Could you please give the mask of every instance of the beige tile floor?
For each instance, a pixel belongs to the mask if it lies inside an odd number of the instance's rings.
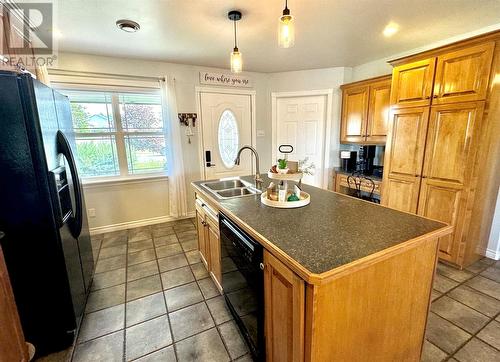
[[[423,362],[446,361],[479,362],[500,361],[500,262],[485,258],[463,270],[459,270],[442,263],[438,264],[426,334],[426,338],[422,358]]]
[[[93,238],[96,272],[75,348],[46,357],[40,361],[131,361],[251,361],[248,350],[224,302],[200,261],[197,251],[196,234],[193,219],[104,234]],[[440,263],[437,272],[422,361],[500,361],[500,262],[484,259],[461,271]]]

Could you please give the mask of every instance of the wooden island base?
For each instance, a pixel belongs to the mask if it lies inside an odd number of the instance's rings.
[[[304,360],[300,357],[295,360],[318,361],[420,361],[435,269],[437,260],[438,238],[427,238],[419,241],[413,245],[381,260],[360,264],[358,268],[338,274],[318,285],[305,284],[305,323]],[[284,359],[277,356],[272,361],[290,361],[295,359]]]
[[[376,361],[420,361],[438,254],[438,239],[452,233],[452,228],[443,224],[438,225],[434,230],[318,274],[309,271],[248,224],[195,183],[199,248],[203,261],[217,285],[221,286],[221,275],[220,245],[217,215],[221,211],[264,246],[264,298],[266,362]],[[429,222],[422,218],[421,222]]]

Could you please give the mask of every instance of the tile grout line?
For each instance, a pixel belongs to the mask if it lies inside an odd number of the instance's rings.
[[[127,230],[127,237],[126,252],[125,263],[126,261],[125,270],[125,278],[124,311],[124,318],[123,331],[124,331],[123,335],[122,358],[123,362],[126,362],[127,357],[126,354],[126,347],[127,325],[127,306],[128,298],[127,294],[128,290],[128,264],[129,234],[129,230]]]
[[[153,242],[155,258],[159,274],[160,284],[163,302],[164,302],[167,319],[168,324],[171,337],[172,345],[174,353],[174,355],[177,361],[178,361],[177,349],[176,348],[173,331],[170,319],[169,311],[166,300],[164,287],[162,278],[161,277],[160,267],[158,261],[158,257],[156,249],[156,246],[154,242],[154,236],[153,238]],[[154,353],[156,351],[154,351],[150,353]],[[172,225],[172,229],[173,231],[173,227]],[[153,235],[153,230],[152,233]],[[177,239],[177,234],[176,237]]]
[[[201,293],[203,298],[203,302],[209,313],[211,317],[218,335],[222,342],[230,361],[234,361],[229,351],[229,349],[224,338],[223,337],[212,313],[207,303],[207,299],[203,293],[199,283],[199,280],[208,279],[206,278],[198,279],[194,275],[196,284]],[[192,265],[195,265],[199,263],[190,264],[188,259],[188,264],[192,273],[194,274],[192,267]],[[210,273],[207,269],[208,277],[213,284],[213,282],[210,275]],[[221,295],[219,291],[217,292],[220,294],[208,299],[212,299],[217,297]],[[202,261],[199,262],[205,267],[204,266]],[[196,250],[198,249],[193,249]],[[204,332],[199,332],[202,333]]]
[[[69,361],[73,361],[74,356],[75,352],[77,346],[83,343],[78,343],[78,341],[84,319],[87,313],[85,313],[89,297],[92,292],[92,288],[94,283],[95,271],[97,265],[104,240],[102,237],[99,241],[99,246],[97,252],[96,260],[94,262],[93,272],[90,285],[89,286],[89,291],[87,297],[86,295],[85,304],[83,310],[82,315],[76,336],[75,335],[75,340],[72,347],[72,350]],[[90,235],[91,241],[91,246],[92,244],[92,238]]]
[[[484,341],[480,338],[476,337],[484,328],[497,318],[500,313],[499,311],[494,317],[490,317],[479,311],[461,302],[456,300],[447,294],[463,285],[468,287],[472,289],[482,295],[490,297],[498,301],[498,299],[490,296],[472,287],[465,284],[466,283],[474,278],[479,275],[487,269],[493,266],[493,264],[487,266],[483,269],[477,272],[473,272],[469,270],[466,270],[472,274],[471,277],[461,282],[455,280],[438,272],[437,272],[440,276],[445,278],[451,281],[458,283],[456,286],[451,288],[447,291],[443,293],[437,298],[431,302],[431,308],[433,303],[444,296],[446,296],[459,303],[483,315],[489,319],[481,328],[474,333],[471,333],[449,320],[436,313],[431,310],[430,312],[438,316],[451,324],[456,327],[467,333],[467,334],[471,336],[451,352],[449,353],[441,349],[441,348],[430,341],[426,340],[440,350],[447,354],[447,356],[444,361],[447,361],[454,357],[465,345],[475,338],[479,339],[482,342],[489,346],[498,351],[496,347],[490,345],[488,342]]]

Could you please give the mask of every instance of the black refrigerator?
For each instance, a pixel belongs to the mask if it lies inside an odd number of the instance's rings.
[[[5,233],[2,246],[26,340],[34,345],[39,356],[65,348],[72,344],[85,304],[90,285],[94,266],[84,198],[72,150],[76,147],[73,129],[70,104],[68,98],[34,79],[28,74],[0,71],[0,230]]]

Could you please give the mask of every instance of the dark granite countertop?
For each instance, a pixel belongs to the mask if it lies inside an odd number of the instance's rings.
[[[445,227],[445,224],[398,211],[333,192],[306,185],[303,185],[303,190],[311,195],[311,203],[305,207],[292,209],[277,209],[261,204],[260,195],[221,200],[216,199],[208,190],[201,185],[205,180],[192,183],[195,188],[207,195],[219,204],[222,211],[226,211],[236,218],[235,222],[242,222],[298,263],[311,273],[320,274],[342,266],[412,239]],[[269,179],[264,176],[264,185],[269,185]],[[251,182],[253,177],[242,177]]]

